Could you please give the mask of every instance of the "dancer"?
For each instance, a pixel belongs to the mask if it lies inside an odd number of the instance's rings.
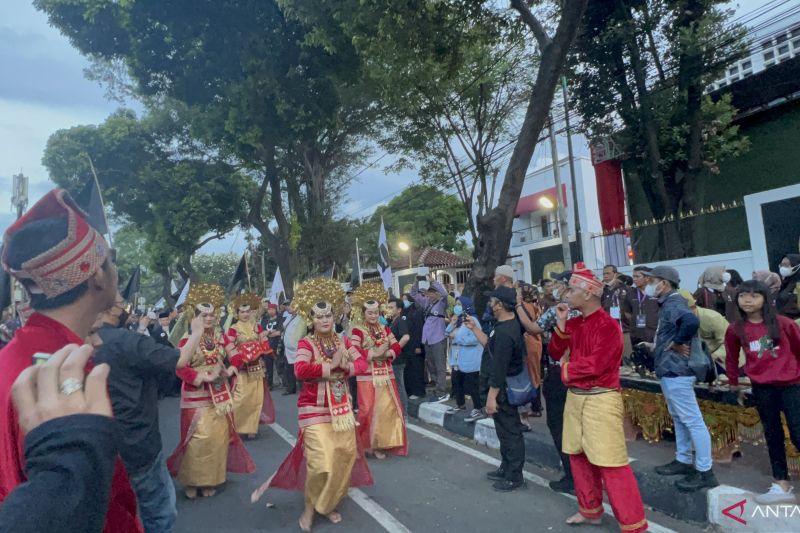
[[[361,446],[371,455],[379,459],[384,459],[387,452],[401,456],[407,456],[408,446],[403,410],[393,371],[392,362],[400,353],[402,349],[389,328],[379,322],[381,304],[386,301],[386,293],[381,284],[371,283],[364,283],[356,289],[353,298],[356,311],[354,322],[359,325],[352,328],[351,341],[368,363],[368,367],[357,375],[358,399],[358,427],[357,431]]]
[[[272,424],[275,420],[275,409],[266,380],[266,369],[262,358],[272,356],[273,352],[268,342],[267,333],[255,320],[253,309],[260,304],[260,296],[252,294],[242,294],[233,299],[233,306],[237,311],[237,320],[226,333],[230,342],[226,348],[230,357],[236,352],[243,360],[243,365],[237,379],[236,387],[233,392],[234,420],[238,432],[247,436],[248,439],[255,439],[259,424]]]
[[[623,348],[623,341],[620,323],[602,310],[601,301],[604,285],[581,263],[577,263],[570,280],[568,295],[569,305],[562,303],[556,307],[557,325],[549,346],[550,356],[559,361],[569,349],[569,358],[562,361],[561,376],[564,383],[569,387],[564,414],[563,452],[569,455],[580,511],[566,520],[568,525],[586,524],[600,525],[603,512],[603,488],[604,484],[615,516],[622,530],[628,533],[646,531],[648,527],[637,483],[628,462],[628,455],[623,432],[623,405],[620,391],[619,370]],[[570,308],[579,310],[582,316],[567,320]]]
[[[243,358],[230,348],[231,341],[219,332],[217,310],[224,297],[221,287],[200,284],[191,287],[187,301],[189,309],[195,309],[189,335],[179,342],[181,353],[177,366],[177,375],[182,381],[180,442],[167,462],[171,474],[183,485],[187,498],[194,499],[199,495],[209,497],[216,495],[216,487],[224,483],[227,471],[238,473],[252,473],[256,468],[237,432],[232,414],[233,402],[229,381],[244,364]],[[233,354],[230,358],[231,366],[225,367],[226,347]]]
[[[294,369],[296,377],[303,382],[298,401],[299,434],[295,446],[277,470],[250,498],[254,504],[269,487],[305,492],[305,508],[298,521],[302,531],[310,532],[316,512],[322,515],[333,523],[341,523],[342,517],[336,509],[350,487],[372,485],[373,480],[366,461],[357,443],[354,418],[348,391],[347,376],[365,372],[368,364],[346,337],[338,336],[334,330],[334,317],[343,302],[343,294],[338,282],[325,278],[306,281],[295,290],[294,306],[312,325],[312,333],[299,341]]]

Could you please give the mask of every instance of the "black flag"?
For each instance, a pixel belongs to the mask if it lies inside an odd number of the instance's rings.
[[[353,289],[359,285],[360,275],[359,268],[360,270],[360,263],[357,254],[354,254],[351,261],[351,273],[350,284]]]
[[[245,285],[247,272],[246,257],[246,252],[242,257],[232,278],[228,285],[227,292],[228,295],[236,294],[241,292]]]
[[[136,304],[136,302],[131,302],[131,298],[134,298],[140,291],[141,266],[137,266],[133,272],[126,286],[121,295],[125,301],[127,301]]]
[[[10,274],[4,269],[0,267],[0,309],[4,309],[10,306],[12,302],[12,280]],[[0,247],[0,255],[2,255],[2,247]]]
[[[91,226],[103,235],[107,235],[109,232],[103,207],[101,196],[95,180],[91,179],[75,199],[78,204],[88,215],[87,219]]]

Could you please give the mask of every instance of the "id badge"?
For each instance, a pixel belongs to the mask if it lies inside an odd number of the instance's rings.
[[[639,314],[636,318],[636,327],[641,329],[646,327],[646,316],[643,314]]]
[[[620,306],[612,306],[609,313],[612,318],[618,320],[621,318]]]

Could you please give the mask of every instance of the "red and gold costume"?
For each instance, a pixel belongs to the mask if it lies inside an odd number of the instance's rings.
[[[233,398],[230,387],[224,373],[213,383],[200,382],[202,375],[217,369],[224,372],[225,367],[226,347],[232,347],[232,341],[223,335],[214,336],[204,335],[188,366],[179,369],[175,372],[183,382],[181,397],[181,417],[180,440],[176,448],[167,461],[170,472],[185,487],[216,487],[226,481],[226,471],[237,473],[250,473],[255,471],[255,466],[236,430],[232,412]],[[243,359],[235,354],[231,359],[231,365],[241,370]],[[189,339],[185,338],[178,345],[182,348]]]
[[[104,238],[87,223],[84,213],[64,190],[54,189],[47,194],[22,217],[6,230],[2,257],[3,267],[22,284],[29,293],[49,299],[59,296],[84,283],[104,266],[110,257],[110,251]],[[70,344],[83,345],[84,341],[79,335],[61,323],[41,314],[33,313],[21,328],[17,329],[14,338],[0,352],[0,488],[0,504],[20,484],[26,480],[25,469],[24,438],[11,397],[11,387],[21,372],[32,364],[32,356],[37,353],[51,354]],[[137,517],[137,501],[122,462],[118,456],[112,479],[104,531],[108,533],[138,533],[144,531]],[[48,250],[12,268],[8,263],[8,254],[14,235],[32,223],[54,218],[62,219],[67,230],[63,239]],[[69,530],[69,524],[64,524],[64,531]],[[87,375],[92,365],[88,364]]]
[[[309,509],[328,516],[346,495],[349,488],[373,485],[373,479],[363,453],[357,442],[354,417],[347,382],[347,377],[363,372],[368,364],[347,338],[331,331],[321,334],[315,332],[299,341],[294,367],[295,375],[302,385],[298,400],[299,434],[295,445],[274,474],[252,494],[251,501],[256,502],[269,487],[304,492],[306,513]],[[312,323],[314,316],[331,319],[341,309],[344,295],[340,285],[332,279],[320,278],[306,281],[295,290],[293,303],[306,323]],[[332,369],[333,359],[338,359],[342,362]]]
[[[370,350],[385,344],[389,345],[386,359],[370,361],[365,369],[357,374],[358,400],[358,435],[361,446],[368,450],[383,450],[399,456],[408,456],[408,445],[404,415],[391,362],[402,350],[388,326],[366,324],[368,325],[353,328],[351,338],[353,345],[359,350],[366,362]]]
[[[564,413],[563,452],[569,455],[581,515],[590,519],[600,518],[603,513],[603,484],[606,489],[615,516],[623,532],[645,532],[648,527],[637,483],[629,464],[623,429],[623,404],[620,390],[619,371],[623,349],[622,331],[618,322],[600,308],[588,315],[572,318],[566,322],[566,332],[556,328],[549,345],[549,355],[559,361],[569,349],[569,356],[562,361],[561,370],[562,381],[569,388]],[[569,285],[597,294],[596,278],[588,271],[575,269]],[[583,276],[591,276],[592,283],[588,285]]]
[[[266,370],[261,357],[271,356],[273,352],[267,340],[266,333],[261,326],[251,322],[237,322],[228,331],[227,336],[235,346],[242,363],[234,392],[234,418],[238,432],[245,434],[257,434],[259,424],[271,424],[275,422],[275,408],[266,379]]]

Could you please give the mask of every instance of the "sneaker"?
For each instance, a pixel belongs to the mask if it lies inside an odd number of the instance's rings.
[[[443,403],[449,400],[450,399],[450,395],[449,394],[446,394],[436,397],[435,402],[438,403]]]
[[[410,400],[418,400],[420,397],[417,395],[411,395],[407,398]]]
[[[494,471],[487,472],[486,476],[488,479],[497,481],[498,480],[504,480],[505,478],[505,471],[501,468],[496,469],[498,470],[492,470]]]
[[[452,414],[456,413],[460,411],[465,411],[467,407],[463,406],[456,406],[450,408],[445,412],[448,414]]]
[[[676,460],[673,461],[665,465],[659,466],[654,469],[657,474],[667,476],[682,475],[687,476],[695,473],[696,472],[692,464],[686,464]]]
[[[471,413],[463,420],[467,423],[472,423],[485,418],[484,413],[480,410],[476,409],[472,409]]]
[[[512,481],[503,479],[496,481],[493,485],[493,489],[498,492],[511,492],[520,488],[525,488],[528,486],[524,480],[516,481]]]
[[[719,484],[712,470],[701,472],[695,470],[693,473],[680,480],[675,483],[676,488],[681,492],[694,492],[706,488],[712,488],[718,486]]]
[[[549,482],[550,489],[556,492],[574,494],[575,492],[574,483],[572,479],[566,476],[561,479],[556,481]]]
[[[764,494],[757,496],[755,499],[758,504],[769,505],[769,504],[790,503],[794,503],[796,500],[795,496],[793,492],[793,487],[790,487],[788,491],[784,491],[781,485],[773,482],[769,490],[769,491]]]

